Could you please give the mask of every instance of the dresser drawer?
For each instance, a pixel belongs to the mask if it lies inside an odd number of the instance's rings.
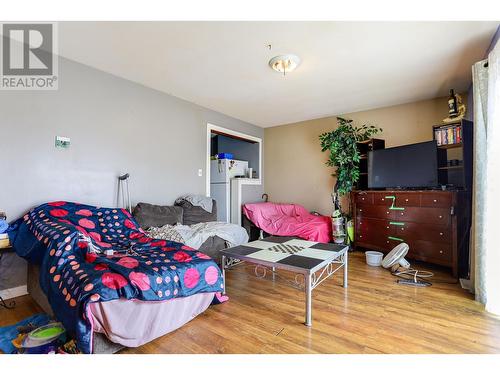
[[[373,196],[373,200],[375,205],[379,205],[389,207],[392,205],[392,199],[386,198],[388,196],[392,196],[392,194],[383,192],[384,193],[374,193]]]
[[[400,237],[394,236],[386,236],[388,237],[384,238],[383,245],[382,243],[381,247],[388,252],[392,250],[395,247],[403,242],[405,242],[398,238]]]
[[[375,193],[373,197],[374,204],[388,206],[386,207],[391,207],[394,201],[394,207],[411,206],[420,207],[420,194],[403,193],[387,192],[385,193]]]
[[[436,243],[428,241],[422,240],[417,240],[415,241],[409,241],[408,244],[410,248],[408,255],[409,258],[414,258],[419,260],[426,261],[434,262],[440,264],[447,265],[451,263],[452,259],[452,245],[450,244]]]
[[[379,235],[384,238],[391,235],[395,234],[395,228],[389,224],[390,222],[386,220],[379,219],[365,218],[358,218],[356,224],[356,228],[355,233],[361,237],[359,238],[367,238],[367,236],[373,237]]]
[[[436,224],[446,226],[450,225],[450,210],[442,208],[426,208],[408,207],[403,210],[395,211],[395,216],[394,220],[397,221],[411,222],[427,224]]]
[[[373,246],[368,248],[375,248],[380,251],[386,253],[390,251],[395,247],[405,241],[395,236],[395,233],[386,233],[386,235],[379,235],[375,237],[371,237],[364,239],[359,239],[358,242],[362,242],[367,245],[371,245]]]
[[[364,203],[369,204],[373,204],[373,194],[371,193],[357,193],[355,196],[356,203],[360,204]]]
[[[385,247],[385,242],[388,236],[393,236],[395,232],[395,229],[389,225],[389,221],[380,219],[364,218],[365,219],[358,218],[356,222],[355,233],[355,237],[357,242],[361,242],[367,244],[377,247]]]
[[[388,207],[372,205],[365,205],[359,204],[356,208],[356,214],[358,218],[373,218],[391,220],[394,218],[394,211],[388,209]]]
[[[434,194],[422,194],[421,199],[421,203],[422,207],[437,207],[448,208],[452,206],[452,197],[450,194],[444,193],[436,193]]]
[[[399,193],[395,194],[396,198],[395,205],[397,207],[403,207],[410,206],[419,207],[421,203],[421,199],[419,194],[403,193]]]
[[[391,222],[395,229],[396,236],[410,242],[417,240],[423,240],[441,243],[451,243],[452,238],[451,227],[439,225],[433,225],[410,222]]]

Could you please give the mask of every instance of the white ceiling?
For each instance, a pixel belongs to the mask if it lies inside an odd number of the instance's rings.
[[[266,127],[350,112],[432,98],[447,95],[450,87],[463,93],[471,84],[471,64],[483,58],[499,22],[61,22],[59,26],[59,51],[62,56],[198,104],[259,126]],[[295,53],[303,62],[296,71],[284,77],[269,68],[268,62],[271,57],[285,53]]]

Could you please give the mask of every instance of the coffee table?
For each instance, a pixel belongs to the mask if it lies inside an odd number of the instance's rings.
[[[348,288],[348,246],[329,243],[321,243],[304,240],[292,237],[282,237],[272,236],[238,246],[222,250],[222,269],[224,280],[224,295],[226,292],[225,288],[226,280],[225,274],[227,269],[232,268],[236,260],[249,262],[256,265],[255,272],[258,277],[265,278],[267,272],[271,272],[274,280],[276,275],[293,287],[305,291],[305,325],[312,326],[312,290],[343,267],[343,287]],[[277,268],[295,273],[294,279],[289,279],[278,273]]]

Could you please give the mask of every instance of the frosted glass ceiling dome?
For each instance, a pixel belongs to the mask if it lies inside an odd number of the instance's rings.
[[[285,55],[281,55],[273,57],[269,62],[269,66],[274,70],[285,75],[290,72],[296,69],[300,64],[300,59],[297,55],[291,54],[287,54]]]

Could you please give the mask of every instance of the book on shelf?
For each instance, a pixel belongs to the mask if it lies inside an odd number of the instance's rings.
[[[458,144],[462,142],[462,132],[461,125],[448,125],[446,126],[442,126],[434,129],[434,138],[436,141],[438,146],[445,145]]]

